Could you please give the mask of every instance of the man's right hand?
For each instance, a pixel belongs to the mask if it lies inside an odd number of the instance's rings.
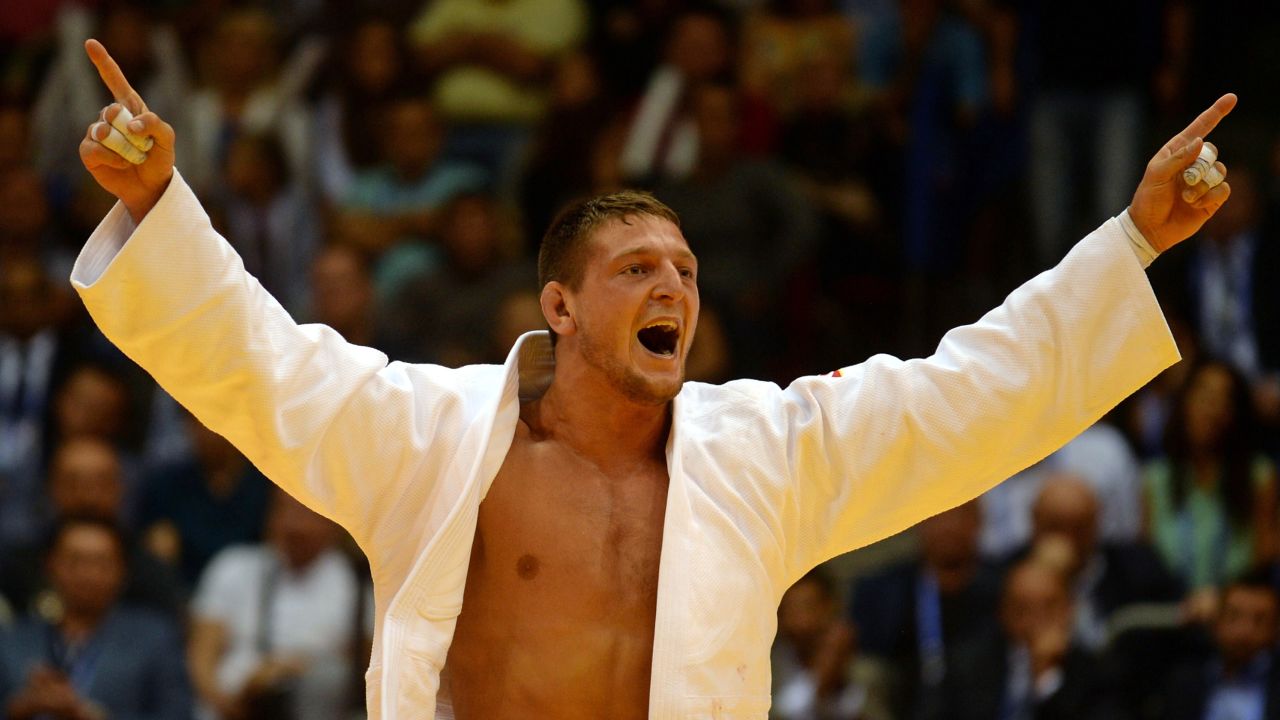
[[[123,202],[137,224],[161,198],[172,177],[174,168],[174,130],[148,108],[101,43],[90,38],[85,45],[86,51],[116,102],[104,108],[97,122],[90,125],[80,146],[80,155],[84,165],[102,187]],[[154,144],[143,163],[136,166],[101,143],[111,129],[109,123],[120,110],[121,106],[126,107],[134,117],[129,127],[134,134],[154,139]]]

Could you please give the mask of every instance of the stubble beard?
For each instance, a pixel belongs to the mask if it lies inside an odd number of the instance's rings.
[[[583,359],[588,365],[601,371],[613,387],[617,388],[627,399],[638,404],[657,406],[666,405],[678,394],[683,384],[683,366],[678,379],[669,385],[665,383],[648,379],[635,370],[611,356],[601,344],[597,342],[593,334],[579,329],[580,348]]]

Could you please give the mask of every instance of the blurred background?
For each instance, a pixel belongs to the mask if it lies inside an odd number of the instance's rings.
[[[66,281],[77,250],[113,203],[78,164],[77,144],[108,98],[81,46],[88,36],[102,39],[149,106],[177,129],[177,166],[253,274],[302,322],[321,322],[398,360],[452,364],[501,361],[519,333],[542,327],[533,264],[541,231],[568,199],[625,187],[648,188],[677,211],[702,268],[703,315],[688,377],[713,382],[744,376],[780,382],[857,363],[876,352],[927,356],[947,328],[972,321],[1127,204],[1149,157],[1221,92],[1238,92],[1241,105],[1213,137],[1229,167],[1233,198],[1196,238],[1165,254],[1148,271],[1185,358],[1059,452],[970,504],[815,570],[783,598],[775,656],[774,717],[855,719],[1280,718],[1280,660],[1275,660],[1280,519],[1274,462],[1280,437],[1280,167],[1280,6],[1239,0],[1114,0],[1108,4],[1022,0],[130,0],[0,2],[0,627],[0,713],[9,718],[360,718],[372,620],[367,566],[344,534],[280,493],[223,439],[202,427],[94,329]]]

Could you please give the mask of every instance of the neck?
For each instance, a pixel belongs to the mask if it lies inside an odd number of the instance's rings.
[[[77,609],[79,610],[67,609],[63,618],[59,625],[59,629],[65,639],[71,642],[82,642],[92,635],[101,622],[106,613],[106,608],[99,610]]]
[[[952,563],[944,565],[930,565],[938,586],[939,592],[944,595],[950,595],[961,591],[969,585],[976,572],[978,566],[976,558],[959,563]]]
[[[663,459],[670,423],[670,402],[658,405],[636,403],[591,370],[573,371],[558,363],[555,378],[543,397],[527,406],[522,414],[534,433],[563,443],[606,472]]]

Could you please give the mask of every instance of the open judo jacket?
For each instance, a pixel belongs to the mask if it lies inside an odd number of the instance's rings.
[[[931,358],[905,361],[882,355],[829,375],[800,378],[785,388],[748,379],[717,385],[687,382],[674,401],[666,455],[670,479],[661,554],[650,697],[650,718],[765,718],[770,702],[769,655],[780,597],[791,583],[819,562],[898,532],[934,514],[966,501],[1058,448],[1179,357],[1142,267],[1136,230],[1124,214],[1084,238],[1057,267],[1029,281],[978,322],[949,332]],[[239,257],[217,233],[179,174],[137,227],[120,204],[97,227],[78,259],[71,279],[102,331],[209,427],[224,435],[286,491],[348,530],[368,555],[375,583],[377,622],[366,693],[372,719],[405,720],[434,717],[440,674],[459,614],[479,507],[513,440],[521,398],[535,397],[549,385],[555,366],[545,332],[522,336],[503,366],[443,367],[389,362],[382,352],[348,344],[330,327],[296,324],[244,269]]]

